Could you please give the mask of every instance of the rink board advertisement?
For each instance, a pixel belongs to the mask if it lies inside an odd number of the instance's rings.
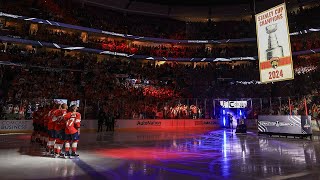
[[[219,127],[219,123],[217,120],[205,119],[138,119],[116,119],[115,122],[115,129],[159,129],[182,128],[212,128]],[[0,133],[21,132],[32,132],[33,128],[32,120],[0,120]],[[98,127],[98,120],[81,120],[81,130],[96,130]]]
[[[153,119],[141,119],[137,120],[131,119],[119,119],[117,120],[116,121],[115,128],[118,129],[160,129],[181,128],[193,128],[214,127],[218,127],[220,123],[216,120],[204,119]]]
[[[280,116],[276,116],[269,115],[265,116],[259,116],[258,119],[258,127],[259,133],[275,133],[296,134],[312,134],[311,121],[311,116],[298,116],[300,115],[294,116],[286,115]]]
[[[260,74],[260,82],[265,83],[288,80],[294,79],[294,74],[292,62],[292,57],[288,24],[287,17],[287,13],[285,4],[281,4],[277,6],[260,13],[255,16],[256,22],[257,39],[258,47],[259,60]]]
[[[33,129],[33,124],[32,120],[0,120],[0,131],[1,133],[20,132],[31,132]],[[95,120],[82,120],[81,123],[81,129],[84,130],[93,130],[97,129],[98,126],[97,123],[99,121]]]
[[[0,131],[7,132],[25,131],[29,131],[33,129],[33,125],[31,120],[0,120]]]

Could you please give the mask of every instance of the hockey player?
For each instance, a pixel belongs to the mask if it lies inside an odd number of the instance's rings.
[[[76,153],[79,140],[79,131],[81,119],[81,115],[78,111],[77,113],[77,107],[76,105],[72,105],[70,108],[70,110],[64,117],[66,121],[66,126],[65,131],[66,135],[65,152],[65,157],[70,156],[72,158],[80,156]],[[71,152],[72,150],[71,156],[70,153],[70,143],[71,145]]]
[[[56,137],[54,128],[55,124],[55,122],[53,120],[54,116],[54,112],[59,109],[61,109],[61,105],[59,104],[55,104],[51,110],[49,112],[47,116],[48,118],[48,127],[49,139],[47,144],[47,148],[48,150],[51,154],[52,155],[54,154],[54,150],[55,140]],[[55,119],[57,119],[56,117]]]
[[[42,131],[42,107],[39,108],[33,112],[32,118],[33,118],[34,131],[32,135],[32,142],[37,142],[41,144],[42,140],[42,135],[41,137]]]
[[[42,130],[42,145],[46,147],[47,147],[48,137],[48,117],[49,107],[47,104],[46,106],[43,110],[42,115],[43,128],[42,126],[43,129]]]
[[[47,153],[48,151],[47,147],[48,139],[48,115],[49,109],[47,106],[44,110],[43,115],[43,143],[42,141],[43,146],[45,146]]]
[[[34,113],[33,111],[32,117],[33,125],[34,129],[32,134],[31,137],[31,142],[36,142],[38,137],[37,136],[39,132],[38,129],[39,131],[38,121],[39,117],[38,119],[38,113],[36,110]]]
[[[45,129],[44,125],[45,113],[45,109],[44,107],[40,107],[38,110],[39,114],[38,115],[39,120],[38,118],[39,130],[39,134],[38,132],[39,136],[40,142],[39,142],[41,146],[42,146],[46,145],[44,144],[45,138]]]
[[[62,104],[60,109],[54,111],[54,115],[53,120],[55,123],[54,128],[56,136],[55,138],[56,142],[54,146],[55,153],[55,157],[61,156],[65,156],[64,155],[61,151],[62,150],[65,139],[65,121],[64,117],[67,112],[68,107],[67,104]]]

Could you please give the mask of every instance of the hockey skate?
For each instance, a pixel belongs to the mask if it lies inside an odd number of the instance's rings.
[[[56,153],[54,153],[53,156],[54,158],[58,158],[60,155]]]
[[[55,153],[50,150],[52,149],[48,149],[48,151],[46,151],[46,156],[48,157],[52,157],[54,154]]]
[[[69,158],[70,158],[70,153],[68,152],[66,152],[64,156],[66,159]]]
[[[64,153],[60,153],[59,156],[61,158],[66,158]]]
[[[72,152],[70,156],[71,159],[79,158],[79,154],[77,154],[74,152]]]

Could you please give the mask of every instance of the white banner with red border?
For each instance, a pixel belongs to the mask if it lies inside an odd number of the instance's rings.
[[[287,13],[285,3],[284,3],[277,6],[267,10],[260,13],[255,16],[256,22],[257,39],[258,47],[260,74],[260,82],[265,83],[288,80],[294,79],[294,73],[292,61],[292,54],[291,50],[289,30],[288,26]]]

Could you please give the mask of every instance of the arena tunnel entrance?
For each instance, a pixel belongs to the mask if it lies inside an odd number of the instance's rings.
[[[236,128],[240,121],[241,120],[243,120],[246,124],[246,120],[249,114],[251,113],[252,109],[252,100],[250,99],[228,100],[230,99],[215,99],[214,102],[214,109],[213,111],[214,115],[212,115],[218,119],[219,119],[220,125],[223,128]]]

